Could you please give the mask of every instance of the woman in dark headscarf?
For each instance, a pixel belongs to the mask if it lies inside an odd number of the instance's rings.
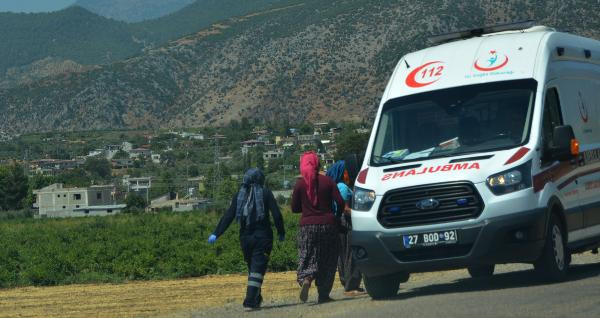
[[[300,171],[302,176],[295,185],[292,196],[291,206],[294,213],[302,213],[300,221],[300,227],[298,235],[298,247],[299,261],[297,275],[298,282],[301,286],[300,301],[306,302],[311,284],[315,281],[318,292],[318,303],[326,302],[332,300],[329,296],[334,282],[337,262],[340,245],[336,218],[332,210],[333,201],[340,207],[344,204],[337,187],[329,177],[319,174],[319,161],[317,155],[313,152],[307,152],[300,159]]]
[[[266,272],[269,256],[272,249],[273,235],[269,214],[272,216],[281,242],[285,239],[285,233],[282,215],[272,192],[264,186],[265,175],[258,169],[253,168],[247,171],[239,191],[233,197],[230,207],[221,219],[215,230],[208,239],[209,244],[214,244],[217,239],[224,233],[235,218],[240,226],[240,243],[249,272],[246,296],[243,305],[245,310],[252,310],[260,307],[262,301],[261,288],[264,276]]]
[[[346,161],[340,160],[333,165],[327,170],[327,174],[337,185],[345,204],[342,208],[337,208],[341,213],[341,227],[340,236],[341,248],[338,263],[338,269],[340,281],[345,290],[345,295],[350,296],[355,296],[364,294],[364,290],[360,288],[361,280],[361,274],[353,259],[351,244],[352,227],[351,218],[351,202],[353,193],[349,186],[351,181],[347,167]]]

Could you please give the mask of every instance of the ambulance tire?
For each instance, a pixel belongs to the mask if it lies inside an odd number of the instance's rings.
[[[492,277],[494,272],[495,266],[494,264],[489,264],[491,265],[485,264],[487,265],[476,265],[470,266],[467,268],[469,273],[472,278],[487,278]]]
[[[404,274],[397,274],[380,276],[372,277],[365,276],[364,281],[365,287],[368,294],[372,299],[380,299],[392,297],[397,295],[401,281],[407,281],[408,274],[402,273]]]
[[[546,241],[541,256],[534,264],[535,270],[540,274],[543,279],[554,282],[566,280],[566,278],[571,256],[568,250],[565,232],[565,228],[555,213],[550,216],[546,236]]]

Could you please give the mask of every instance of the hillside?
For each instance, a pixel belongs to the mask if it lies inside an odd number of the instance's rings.
[[[124,58],[140,51],[142,45],[135,42],[129,26],[125,23],[114,21],[94,14],[80,7],[70,7],[58,12],[29,14],[23,13],[0,13],[0,75],[4,73],[9,67],[20,67],[49,57],[63,59],[70,59],[82,64],[95,64],[106,63]]]
[[[154,44],[160,44],[198,31],[209,26],[213,23],[253,12],[257,12],[273,6],[284,6],[289,3],[294,3],[299,2],[296,0],[197,0],[197,1],[176,12],[157,19],[145,21],[131,25],[132,30],[136,33],[138,37],[146,39]]]
[[[109,18],[126,22],[139,22],[145,20],[154,19],[174,12],[196,1],[194,0],[78,0],[76,4],[90,11],[102,16]]]
[[[428,45],[426,35],[455,29],[532,18],[543,24],[550,25],[586,36],[600,38],[600,4],[572,0],[561,3],[561,7],[542,7],[535,3],[501,3],[485,1],[433,1],[425,2],[372,0],[368,1],[348,0],[323,1],[307,0],[278,10],[271,10],[216,24],[205,30],[188,36],[125,61],[87,71],[44,80],[37,83],[0,92],[0,111],[8,116],[0,117],[0,125],[15,131],[64,130],[188,126],[199,126],[223,123],[242,117],[252,117],[267,120],[296,122],[306,120],[370,120],[394,65],[402,54]]]
[[[73,6],[57,12],[32,14],[16,13],[0,13],[0,88],[5,88],[23,81],[15,81],[14,73],[23,73],[23,69],[31,71],[22,75],[27,78],[40,78],[50,75],[60,74],[61,66],[67,61],[83,65],[110,64],[141,53],[145,49],[152,48],[207,27],[212,23],[263,9],[272,5],[285,2],[284,0],[200,0],[174,13],[161,18],[137,23],[129,24],[102,17],[79,6]],[[81,4],[127,11],[123,6],[141,6],[142,1],[120,0],[81,0]],[[160,7],[176,1],[174,0],[143,0],[144,7],[151,8],[153,3]],[[56,73],[36,72],[37,64],[46,64],[49,59],[53,61],[53,66],[46,68]],[[187,0],[178,0],[188,3],[193,1]],[[145,11],[140,9],[135,12]]]

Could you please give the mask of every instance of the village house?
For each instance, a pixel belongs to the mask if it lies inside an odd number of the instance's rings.
[[[151,156],[152,152],[150,149],[144,148],[138,148],[134,149],[131,149],[129,152],[130,158],[136,159],[139,158],[143,157],[147,158]]]
[[[111,162],[112,169],[126,169],[134,167],[134,163],[132,159],[112,159]]]
[[[255,148],[259,146],[263,146],[266,144],[265,141],[262,141],[254,139],[252,140],[248,140],[241,142],[242,146],[241,148],[242,154],[247,154],[250,150],[251,148]]]
[[[147,199],[148,201],[149,192],[152,187],[152,177],[131,177],[128,175],[124,175],[122,181],[122,183],[127,193],[133,192],[134,193]]]
[[[64,188],[62,183],[56,183],[33,192],[36,196],[36,203],[35,205],[38,209],[37,217],[42,218],[57,218],[72,217],[95,216],[102,216],[120,213],[127,206],[123,204],[116,204],[115,195],[115,189],[113,185],[93,186],[86,188]]]
[[[88,157],[106,157],[107,152],[106,151],[105,149],[96,149],[88,152],[87,158]]]
[[[161,155],[159,154],[154,154],[154,152],[151,156],[151,159],[152,163],[156,164],[160,164],[161,162]]]
[[[151,201],[150,205],[147,209],[148,212],[157,212],[165,210],[175,212],[189,212],[195,210],[201,209],[209,204],[209,200],[205,199],[200,199],[192,197],[180,198],[176,195],[173,198],[173,194],[166,194],[162,196]]]
[[[71,170],[79,167],[84,164],[84,160],[78,159],[69,160],[53,159],[42,159],[38,160],[35,160],[30,163],[29,168],[32,173],[41,175],[50,176],[56,175],[68,170]]]
[[[282,158],[284,154],[284,151],[282,150],[269,150],[271,151],[267,151],[263,152],[263,159],[266,161]]]
[[[311,145],[315,143],[316,141],[320,141],[320,136],[318,135],[299,135],[298,134],[297,139],[298,144],[303,146],[307,145]]]
[[[110,145],[106,146],[105,151],[106,158],[110,160],[111,159],[120,151],[128,152],[132,150],[133,149],[133,145],[131,143],[127,142],[122,142],[121,144],[115,145]]]

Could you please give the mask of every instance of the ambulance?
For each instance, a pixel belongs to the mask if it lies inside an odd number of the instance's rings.
[[[600,242],[600,42],[527,22],[476,29],[441,35],[433,39],[438,45],[406,55],[400,59],[386,88],[375,119],[364,161],[356,181],[352,207],[352,247],[357,263],[363,274],[367,292],[373,298],[393,297],[411,273],[467,268],[471,276],[481,278],[493,275],[495,264],[510,263],[530,263],[544,277],[554,280],[564,279],[573,254],[592,250],[596,252]]]

